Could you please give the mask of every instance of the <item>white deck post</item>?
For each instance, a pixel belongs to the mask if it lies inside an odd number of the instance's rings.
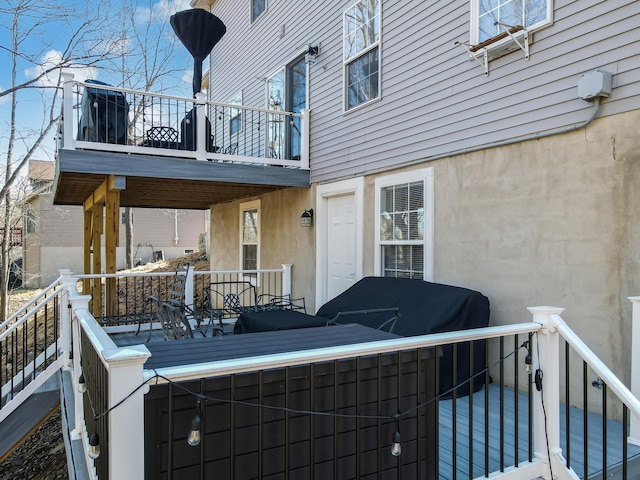
[[[196,160],[206,160],[206,145],[210,140],[206,137],[206,96],[201,92],[196,93],[196,103],[193,105],[196,110]]]
[[[73,391],[74,399],[75,421],[71,435],[72,439],[75,440],[82,438],[82,434],[84,421],[83,395],[79,391],[79,378],[82,371],[80,346],[81,342],[79,321],[76,316],[72,314],[72,321],[71,325],[73,342],[73,356],[72,369]],[[89,302],[91,299],[91,295],[70,295],[69,301],[72,307],[72,312],[81,309],[89,310]]]
[[[148,387],[138,388],[144,382],[143,371],[143,365],[151,354],[143,344],[103,351],[104,357],[109,366],[109,408],[114,408],[109,413],[108,429],[109,475],[111,479],[124,480],[138,480],[144,478],[144,394],[148,392]],[[125,399],[125,401],[116,406],[120,402]]]
[[[631,357],[631,392],[636,398],[640,398],[640,295],[633,297],[628,297],[632,304],[632,308]],[[631,414],[630,424],[629,441],[640,446],[640,418]]]
[[[301,123],[300,166],[301,169],[309,169],[310,145],[310,109],[304,109],[300,110],[302,115]]]
[[[291,280],[292,264],[282,264],[283,271],[282,286],[282,296],[291,295],[291,286]]]
[[[542,388],[540,392],[534,384],[534,455],[544,463],[544,479],[551,479],[547,449],[548,447],[552,458],[554,475],[561,469],[555,460],[562,456],[560,445],[560,389],[559,367],[560,363],[559,338],[555,316],[560,315],[564,310],[564,308],[539,306],[527,308],[533,316],[533,322],[541,324],[543,328],[539,330],[532,345],[530,345],[533,363],[534,383],[537,370],[542,371]]]
[[[190,265],[187,269],[186,273],[184,291],[185,296],[184,301],[185,306],[194,309],[194,267]]]
[[[75,142],[74,133],[75,125],[73,113],[74,96],[73,93],[73,81],[74,75],[69,73],[62,73],[63,81],[63,120],[62,143],[60,148],[72,150],[75,149]]]

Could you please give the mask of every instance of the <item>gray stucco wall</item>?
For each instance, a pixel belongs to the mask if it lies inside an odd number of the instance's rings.
[[[260,213],[261,247],[260,268],[265,269],[279,268],[284,264],[293,263],[292,280],[292,297],[305,297],[308,312],[315,311],[313,295],[315,288],[315,227],[307,228],[300,227],[300,217],[305,209],[313,208],[314,189],[292,188],[274,192],[261,197]],[[255,199],[251,199],[211,206],[210,259],[212,270],[236,270],[240,267],[239,246],[239,220],[240,204]]]

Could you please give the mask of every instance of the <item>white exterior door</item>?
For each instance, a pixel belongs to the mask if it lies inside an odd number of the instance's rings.
[[[318,186],[316,193],[316,211],[314,215],[316,227],[316,309],[348,288],[363,276],[363,202],[364,182],[363,177]]]
[[[355,198],[355,193],[329,198],[327,202],[328,215],[326,268],[327,274],[327,282],[326,289],[328,301],[338,295],[355,283],[357,279],[356,263],[357,249]]]

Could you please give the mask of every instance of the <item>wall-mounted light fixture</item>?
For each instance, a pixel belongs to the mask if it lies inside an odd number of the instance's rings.
[[[319,48],[318,46],[314,46],[308,45],[305,50],[305,63],[308,65],[313,65],[316,61],[317,57],[319,53]]]
[[[300,218],[300,223],[301,227],[311,227],[313,224],[313,209],[306,210],[306,208]]]

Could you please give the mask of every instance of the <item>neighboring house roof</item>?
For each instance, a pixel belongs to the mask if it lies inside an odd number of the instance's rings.
[[[30,160],[28,166],[28,180],[29,180],[32,192],[29,196],[28,201],[39,195],[50,191],[55,174],[55,162],[38,160]]]
[[[34,160],[30,160],[28,167],[28,179],[31,181],[53,181],[55,173],[55,162],[50,161]]]

